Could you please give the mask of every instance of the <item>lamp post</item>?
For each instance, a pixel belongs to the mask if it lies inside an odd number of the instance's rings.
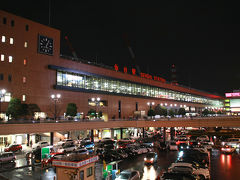
[[[57,112],[56,102],[61,98],[61,94],[55,94],[57,95],[53,94],[51,96],[52,100],[54,100],[54,120],[56,120]]]
[[[147,105],[151,107],[149,108],[152,109],[152,106],[155,105],[155,102],[147,102]]]
[[[95,103],[96,107],[95,110],[97,115],[97,106],[99,106],[101,98],[100,100],[100,97],[94,98],[95,97],[91,98],[91,101]]]
[[[1,107],[2,97],[4,97],[6,92],[6,90],[5,89],[1,89],[0,92],[0,120],[1,118]]]

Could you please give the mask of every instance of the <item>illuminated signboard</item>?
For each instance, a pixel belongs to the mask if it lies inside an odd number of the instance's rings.
[[[163,82],[161,83],[166,83],[166,80],[162,78],[157,76],[153,76],[149,74],[145,73],[142,73],[141,71],[140,76],[140,77],[153,80]],[[119,67],[116,63],[114,66],[115,71],[117,72],[119,71]],[[136,69],[132,68],[132,75],[136,75]],[[128,71],[127,67],[124,67],[123,69],[124,73],[128,73]]]
[[[240,97],[240,92],[236,92],[232,93],[225,93],[225,96],[228,97]]]

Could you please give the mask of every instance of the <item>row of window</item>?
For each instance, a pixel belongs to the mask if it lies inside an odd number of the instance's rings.
[[[7,42],[7,40],[6,36],[2,35],[1,40],[2,44],[3,43]],[[9,44],[14,44],[14,40],[11,36],[9,39]],[[26,40],[23,45],[25,49],[26,48],[28,47],[28,43]]]
[[[4,80],[4,74],[0,73],[0,80]],[[8,75],[8,81],[11,82],[12,80],[12,75]],[[22,82],[25,83],[26,83],[26,79],[25,75],[22,79]]]
[[[3,17],[2,20],[3,24],[7,25],[8,23],[8,21],[6,17]],[[10,21],[11,27],[14,27],[15,25],[15,21],[13,20]],[[25,30],[28,31],[29,31],[29,25],[26,24],[25,26]]]
[[[7,92],[8,93],[5,93],[3,97],[0,97],[0,101],[3,102],[10,102],[11,98],[11,93]],[[25,102],[26,100],[26,95],[22,95],[22,101]]]
[[[1,61],[5,61],[5,58],[9,59],[8,60],[8,62],[12,63],[13,61],[13,57],[11,56],[5,57],[5,55],[3,54],[1,54]]]
[[[161,88],[157,87],[150,86],[142,84],[139,84],[131,82],[127,82],[119,80],[114,80],[101,77],[83,75],[81,74],[76,74],[65,72],[57,71],[57,85],[72,87],[87,89],[102,91],[106,92],[119,93],[131,95],[144,96],[158,98],[162,98],[175,100],[187,102],[192,102],[197,103],[208,104],[220,107],[224,105],[223,104],[222,102],[218,100],[213,100],[208,98],[202,97],[195,95],[190,94]]]

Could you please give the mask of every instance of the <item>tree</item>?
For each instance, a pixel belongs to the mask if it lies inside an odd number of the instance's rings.
[[[7,116],[12,115],[10,116],[14,119],[16,119],[21,116],[24,115],[24,111],[23,107],[21,103],[21,100],[16,98],[11,98],[11,99],[8,106],[6,113]]]
[[[36,104],[28,104],[28,114],[32,116],[32,118],[35,114],[35,112],[41,112],[41,111],[38,105]]]
[[[148,112],[148,116],[152,116],[150,117],[155,116],[155,111],[153,109],[149,109]]]
[[[202,112],[203,116],[207,116],[209,113],[208,109],[204,109]]]
[[[184,116],[186,113],[185,109],[183,108],[179,108],[178,110],[178,114]]]
[[[173,109],[170,109],[168,113],[170,115],[168,116],[174,117],[175,113]]]
[[[167,109],[166,108],[161,106],[158,104],[159,105],[155,106],[154,111],[155,109],[155,114],[158,115],[163,116],[167,116]]]
[[[77,112],[77,105],[74,103],[69,103],[67,106],[66,112],[66,116],[72,116],[72,117],[76,116]]]

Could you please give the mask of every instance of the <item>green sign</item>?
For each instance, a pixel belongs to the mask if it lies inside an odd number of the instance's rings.
[[[50,153],[50,148],[48,147],[45,147],[41,148],[41,159],[44,159],[49,157]]]

